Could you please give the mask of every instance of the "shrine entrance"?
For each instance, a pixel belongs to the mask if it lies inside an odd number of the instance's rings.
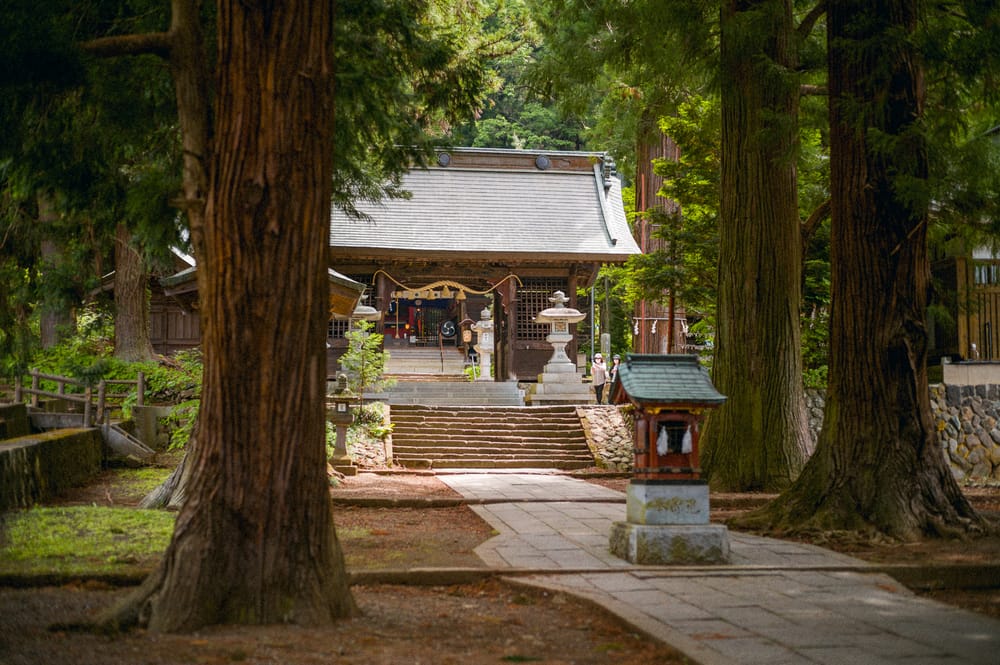
[[[421,285],[407,284],[383,270],[379,270],[373,275],[389,285],[380,289],[383,314],[383,332],[387,347],[414,346],[440,346],[467,347],[471,340],[462,338],[463,321],[466,327],[479,318],[479,311],[493,305],[493,292],[498,285],[476,288],[467,283],[451,280],[437,280]],[[518,278],[511,274],[499,283]]]

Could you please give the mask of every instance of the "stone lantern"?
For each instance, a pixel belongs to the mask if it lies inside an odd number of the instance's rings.
[[[578,375],[576,366],[566,354],[565,348],[574,338],[572,327],[587,316],[578,310],[566,306],[568,299],[562,291],[555,291],[549,299],[553,306],[541,311],[535,318],[535,323],[548,323],[551,329],[546,341],[553,346],[553,353],[531,391],[530,400],[532,404],[551,403],[584,403],[590,401],[590,391],[587,385],[583,384]]]
[[[635,426],[634,435],[635,467],[626,492],[626,522],[614,522],[610,538],[611,553],[633,563],[648,564],[685,564],[724,563],[729,561],[729,544],[726,526],[709,524],[709,489],[701,474],[699,464],[699,434],[706,411],[724,404],[726,397],[717,392],[695,355],[628,354],[621,366],[611,399],[617,404],[628,404],[633,411]]]
[[[356,475],[357,469],[347,451],[346,446],[346,430],[354,421],[354,415],[351,409],[351,404],[356,400],[356,396],[348,387],[348,377],[342,373],[337,376],[337,384],[333,394],[327,399],[327,420],[335,425],[336,433],[334,452],[329,461],[335,470],[346,475]]]
[[[477,333],[477,340],[474,348],[479,356],[480,370],[477,380],[492,380],[491,371],[491,357],[493,353],[494,345],[494,324],[490,310],[487,307],[482,310],[480,320],[473,325],[471,329]]]
[[[562,291],[556,291],[549,299],[553,306],[542,311],[535,318],[535,323],[550,323],[550,332],[546,339],[554,348],[553,354],[546,365],[546,371],[567,371],[575,374],[576,370],[575,364],[570,360],[565,351],[566,345],[573,339],[573,335],[570,331],[570,324],[575,324],[582,320],[586,315],[578,310],[566,306],[568,299]]]

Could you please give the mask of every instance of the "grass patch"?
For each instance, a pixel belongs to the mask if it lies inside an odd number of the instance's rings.
[[[3,516],[0,541],[0,574],[9,575],[57,574],[68,575],[125,574],[152,570],[169,543],[174,524],[175,514],[170,512],[127,508],[109,508],[86,506],[35,507],[28,510],[11,512]]]
[[[149,467],[140,468],[124,468],[116,471],[116,482],[127,488],[129,493],[144,496],[158,487],[167,479],[172,472],[173,468]]]

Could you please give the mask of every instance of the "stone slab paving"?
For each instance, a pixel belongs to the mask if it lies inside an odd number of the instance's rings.
[[[616,613],[635,627],[670,644],[701,665],[965,665],[1000,665],[1000,621],[918,597],[887,575],[868,571],[866,562],[814,546],[730,532],[731,565],[695,567],[635,566],[608,553],[608,537],[612,522],[626,518],[622,493],[552,473],[478,473],[440,475],[440,479],[467,498],[488,502],[472,508],[500,534],[475,550],[488,566],[517,573],[517,582],[566,592],[589,599]]]

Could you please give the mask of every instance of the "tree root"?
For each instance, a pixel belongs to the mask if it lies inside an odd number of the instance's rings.
[[[162,565],[148,576],[144,582],[125,598],[99,614],[91,626],[91,631],[96,633],[112,635],[130,631],[135,628],[145,627],[148,623],[150,607],[150,601],[161,585],[163,578]]]

